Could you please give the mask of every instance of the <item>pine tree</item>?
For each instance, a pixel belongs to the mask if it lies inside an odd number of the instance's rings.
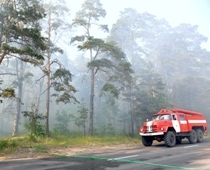
[[[31,63],[35,65],[42,64],[44,59],[42,51],[46,50],[45,38],[41,36],[41,28],[39,24],[39,20],[45,16],[44,9],[40,6],[39,1],[35,0],[4,0],[0,2],[0,66],[5,58],[15,57],[23,61]]]

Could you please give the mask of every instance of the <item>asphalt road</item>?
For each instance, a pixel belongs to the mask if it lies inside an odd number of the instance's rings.
[[[28,159],[16,160],[0,161],[0,169],[5,170],[170,170],[174,169],[187,170],[210,170],[210,139],[206,139],[201,143],[193,144],[186,143],[178,145],[172,148],[168,148],[162,143],[156,143],[150,147],[146,147],[142,146],[136,147],[121,148],[113,150],[109,150],[101,151],[99,150],[94,152],[71,156],[65,155],[58,155],[54,158],[36,159]]]

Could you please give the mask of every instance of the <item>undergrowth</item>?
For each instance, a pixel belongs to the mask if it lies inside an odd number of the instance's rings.
[[[36,140],[32,140],[27,136],[19,136],[1,139],[0,137],[0,156],[10,153],[12,153],[21,148],[32,148],[41,153],[47,153],[49,148],[64,147],[78,147],[99,146],[109,146],[125,144],[126,145],[135,145],[140,144],[139,138],[138,136],[134,137],[127,136],[121,135],[116,135],[96,136],[85,136],[77,134],[64,135],[60,135],[56,134],[57,135],[52,135],[51,137],[47,137],[37,138]]]

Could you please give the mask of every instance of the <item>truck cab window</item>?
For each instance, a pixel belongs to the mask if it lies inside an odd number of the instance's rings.
[[[179,116],[180,120],[185,120],[185,119],[184,115],[181,115]]]
[[[176,120],[176,116],[174,115],[172,115],[172,119],[175,120]]]

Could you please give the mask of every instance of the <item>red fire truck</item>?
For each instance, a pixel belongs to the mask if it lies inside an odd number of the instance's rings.
[[[206,119],[202,113],[198,112],[191,111],[178,108],[173,108],[169,110],[165,109],[160,110],[158,113],[152,115],[152,119],[147,121],[143,123],[143,126],[139,128],[139,133],[142,138],[142,142],[144,146],[151,146],[154,140],[156,140],[159,142],[164,141],[166,146],[168,147],[172,147],[176,145],[177,144],[182,142],[182,139],[187,138],[189,142],[193,144],[198,142],[202,142],[204,134],[207,133],[208,127]]]

